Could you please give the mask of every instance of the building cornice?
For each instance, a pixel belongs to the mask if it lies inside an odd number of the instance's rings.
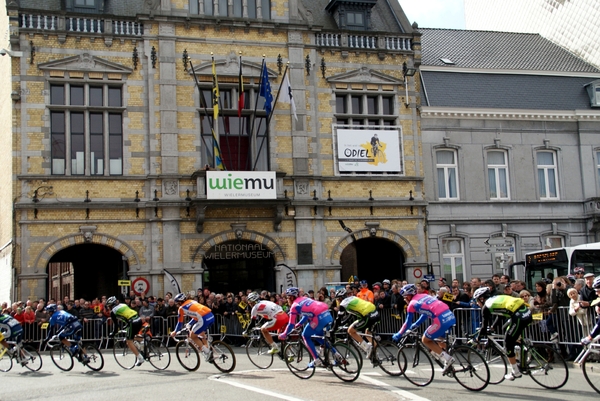
[[[524,109],[497,109],[475,108],[434,107],[428,106],[421,106],[421,118],[445,118],[468,119],[491,119],[514,120],[535,120],[558,121],[600,121],[600,110],[546,110]]]
[[[532,70],[497,69],[472,68],[456,67],[433,66],[421,65],[419,69],[423,71],[451,73],[462,73],[485,74],[519,75],[551,76],[564,77],[581,77],[590,78],[590,80],[600,78],[600,72],[578,72],[556,71]]]

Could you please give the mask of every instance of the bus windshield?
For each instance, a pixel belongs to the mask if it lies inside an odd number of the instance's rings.
[[[584,267],[586,273],[592,273],[597,276],[600,275],[600,243],[595,243],[568,247],[551,249],[529,253],[525,257],[525,269],[526,275],[525,280],[528,288],[535,291],[535,283],[545,278],[552,278],[560,276],[566,276],[573,273],[574,268],[579,266]]]

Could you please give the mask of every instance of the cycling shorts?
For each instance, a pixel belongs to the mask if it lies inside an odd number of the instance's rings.
[[[58,334],[59,338],[62,339],[73,337],[73,340],[78,341],[81,339],[82,327],[81,323],[78,321],[76,321],[65,325],[62,329]]]
[[[381,321],[381,316],[377,310],[370,313],[358,320],[351,325],[354,326],[356,330],[362,331],[367,330],[371,330],[373,326]]]
[[[132,340],[133,340],[135,336],[139,333],[141,329],[143,324],[142,320],[138,317],[136,318],[128,321],[127,332],[127,339]]]
[[[191,329],[191,330],[194,334],[198,335],[208,330],[210,326],[214,325],[214,317],[213,313],[210,312],[206,314],[207,315],[197,317],[198,320]]]
[[[444,337],[445,333],[452,327],[456,324],[456,320],[454,315],[449,309],[440,315],[435,318],[432,323],[427,329],[424,334],[428,338],[432,340],[437,338]]]
[[[18,344],[22,342],[23,338],[23,327],[19,324],[15,324],[11,327],[10,325],[4,323],[0,325],[0,330],[3,334],[4,340],[13,341]]]
[[[285,328],[289,321],[289,317],[285,312],[281,312],[276,314],[276,315],[273,319],[269,320],[264,324],[261,327],[261,329],[266,329],[270,331],[277,331],[283,328]]]

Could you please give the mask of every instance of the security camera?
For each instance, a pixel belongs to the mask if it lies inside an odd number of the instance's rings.
[[[4,49],[0,49],[0,55],[5,56],[7,53],[8,52]]]

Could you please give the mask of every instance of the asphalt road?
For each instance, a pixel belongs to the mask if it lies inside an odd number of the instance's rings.
[[[451,378],[443,377],[437,370],[434,382],[424,388],[415,387],[402,377],[395,378],[388,376],[380,369],[365,365],[358,380],[352,383],[342,382],[329,371],[320,368],[311,379],[301,380],[292,375],[282,361],[276,358],[272,367],[267,370],[259,370],[250,363],[243,348],[235,348],[237,360],[236,370],[230,374],[222,374],[213,366],[203,361],[196,372],[188,372],[181,367],[173,353],[170,366],[164,371],[157,371],[148,362],[131,370],[125,370],[117,365],[110,350],[104,350],[105,366],[101,372],[93,372],[77,362],[71,372],[63,372],[55,367],[47,354],[43,354],[43,366],[39,372],[30,372],[20,366],[14,366],[10,372],[0,374],[0,401],[46,400],[51,401],[136,400],[180,400],[200,397],[206,400],[235,400],[252,401],[287,400],[291,401],[368,400],[386,401],[393,400],[435,401],[439,400],[462,401],[489,399],[536,401],[592,400],[600,397],[587,383],[578,367],[570,364],[569,381],[561,390],[545,390],[527,377],[495,386],[490,384],[482,393],[471,392],[463,388]]]

